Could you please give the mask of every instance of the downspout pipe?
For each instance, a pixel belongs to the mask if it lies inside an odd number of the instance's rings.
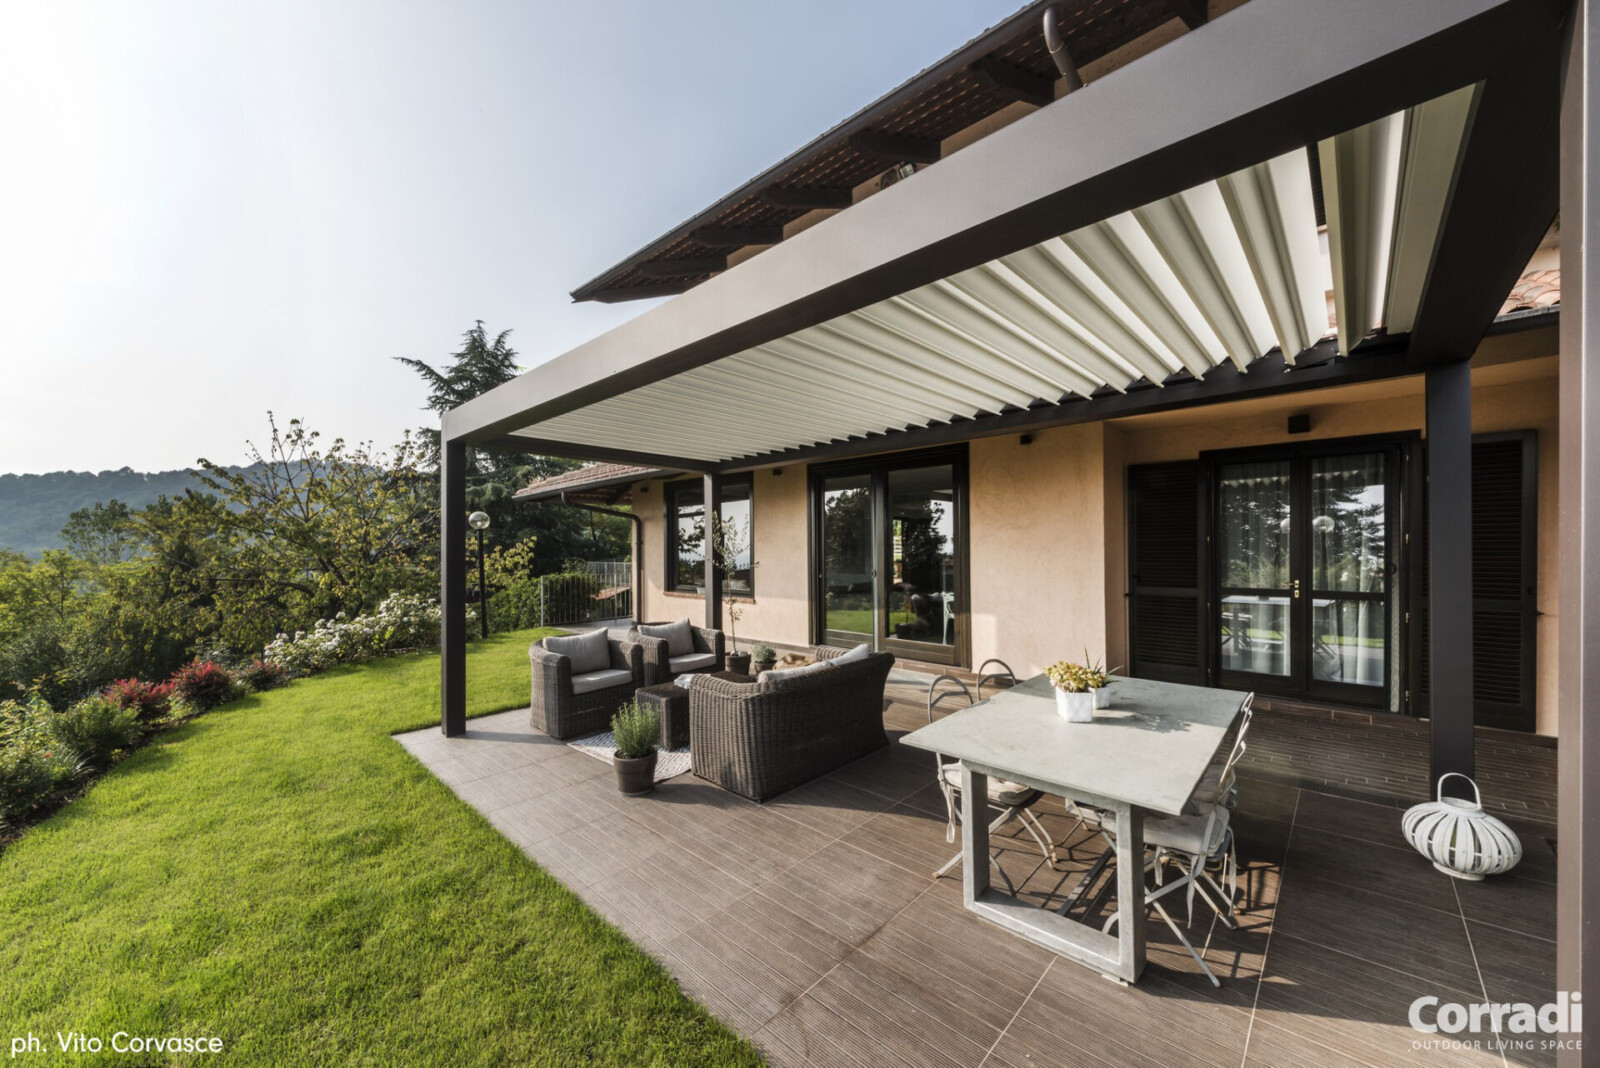
[[[570,499],[566,491],[561,491],[559,498],[561,503],[581,509],[603,514],[628,518],[632,522],[631,541],[631,550],[634,563],[633,615],[635,624],[643,622],[640,612],[643,590],[643,571],[642,550],[643,538],[642,519],[636,512],[596,505]]]
[[[1043,12],[1043,32],[1048,51],[1058,70],[1065,85],[1065,92],[1069,93],[1082,87],[1084,83],[1076,65],[1071,57],[1060,29],[1056,7],[1052,5]]]

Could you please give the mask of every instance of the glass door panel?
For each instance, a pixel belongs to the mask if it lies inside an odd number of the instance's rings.
[[[1310,459],[1310,595],[1312,603],[1311,675],[1314,681],[1384,687],[1388,657],[1389,501],[1385,454],[1361,453]]]
[[[955,518],[955,473],[952,464],[890,470],[887,474],[887,496],[889,581],[883,585],[887,623],[886,635],[894,644],[946,646],[945,656],[956,641],[956,596],[957,574]]]
[[[1214,529],[1217,606],[1215,620],[1218,678],[1221,685],[1375,705],[1388,705],[1394,617],[1392,582],[1400,463],[1398,447],[1318,453],[1291,450],[1285,458],[1228,460],[1215,465]]]
[[[1288,678],[1293,672],[1292,644],[1296,630],[1293,614],[1292,548],[1295,526],[1291,498],[1291,465],[1288,460],[1254,463],[1232,463],[1219,466],[1217,530],[1220,614],[1218,635],[1222,670]]]
[[[823,610],[825,638],[833,642],[876,643],[876,586],[874,513],[871,474],[865,473],[824,479],[821,484],[821,550]]]

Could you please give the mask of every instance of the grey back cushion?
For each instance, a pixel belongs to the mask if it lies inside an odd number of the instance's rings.
[[[692,654],[695,650],[691,623],[687,617],[673,623],[656,625],[643,625],[637,629],[644,636],[666,640],[668,656],[673,657]]]
[[[574,675],[609,669],[611,664],[608,633],[605,627],[572,636],[555,636],[544,639],[545,647],[548,651],[565,656],[571,661],[571,670]]]
[[[861,643],[829,662],[836,665],[865,659],[871,655],[871,649],[869,643]]]

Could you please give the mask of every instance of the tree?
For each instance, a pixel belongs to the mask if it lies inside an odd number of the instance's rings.
[[[488,546],[505,550],[536,537],[531,561],[534,574],[556,573],[569,558],[605,558],[627,555],[630,536],[626,520],[582,512],[560,504],[532,505],[514,501],[513,494],[533,481],[580,467],[581,462],[533,454],[469,448],[467,452],[467,508],[486,512],[492,521],[486,536]],[[417,358],[396,358],[422,378],[429,392],[424,410],[441,414],[518,376],[517,352],[509,345],[509,328],[490,338],[481,319],[463,335],[462,346],[439,368]],[[425,427],[419,436],[425,444],[426,464],[436,494],[439,456],[439,430]]]
[[[251,465],[239,471],[201,459],[202,482],[223,497],[228,506],[216,519],[227,543],[216,578],[216,605],[223,624],[223,637],[237,649],[258,648],[278,630],[291,630],[343,612],[353,616],[395,591],[418,592],[437,588],[436,503],[421,465],[421,449],[409,435],[389,454],[336,439],[328,446],[319,445],[320,435],[293,419],[282,432],[269,412],[271,438],[265,453],[250,445]]]
[[[85,560],[100,564],[118,563],[131,557],[138,540],[136,526],[127,505],[115,499],[72,511],[60,535],[69,552]]]

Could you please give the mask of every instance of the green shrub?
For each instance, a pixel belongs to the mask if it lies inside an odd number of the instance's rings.
[[[141,722],[159,720],[168,713],[173,689],[172,682],[154,684],[131,678],[113,681],[101,694],[121,708],[133,709]]]
[[[776,659],[776,650],[770,644],[759,642],[752,647],[752,660],[757,663],[773,663]]]
[[[287,672],[280,664],[267,660],[258,659],[239,668],[237,675],[239,681],[252,692],[269,690],[284,685],[288,680]]]
[[[140,733],[137,709],[120,707],[106,696],[96,695],[77,702],[65,711],[52,714],[50,718],[51,732],[56,742],[75,753],[83,764],[91,768],[101,768],[109,764],[118,752],[131,746],[138,740]]]
[[[616,755],[625,758],[634,758],[647,756],[658,746],[660,735],[659,719],[653,710],[642,707],[635,701],[629,701],[621,706],[613,717],[612,726],[616,744]]]
[[[236,681],[231,672],[216,662],[196,659],[180,668],[172,677],[173,696],[191,710],[198,712],[209,711],[232,699],[236,692]]]
[[[81,770],[77,752],[57,740],[51,728],[56,714],[38,692],[30,692],[21,699],[0,701],[0,828],[16,825],[36,810],[49,806]]]

